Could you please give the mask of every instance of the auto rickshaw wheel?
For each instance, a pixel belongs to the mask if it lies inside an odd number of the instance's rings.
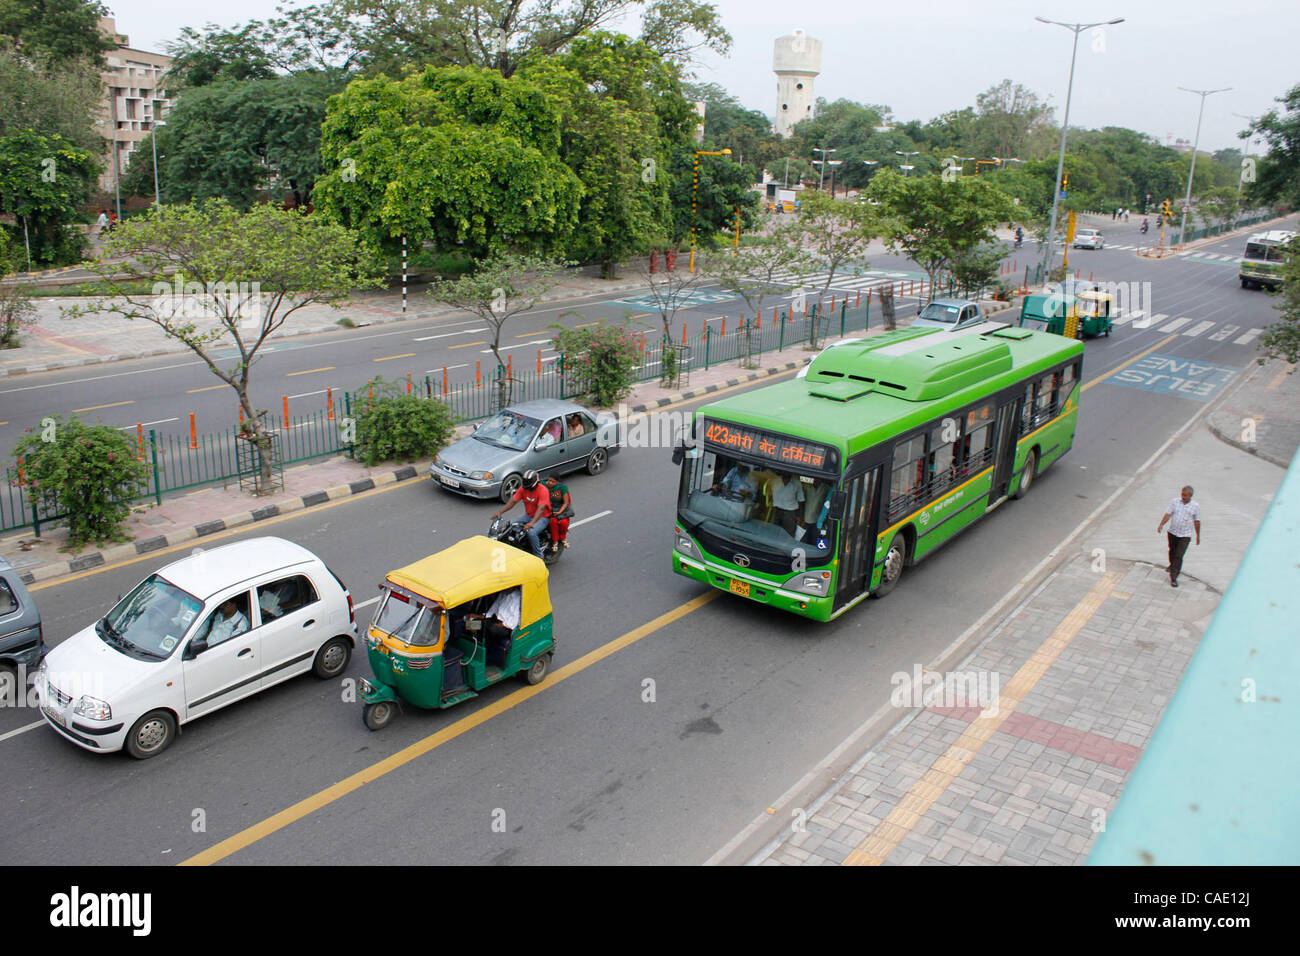
[[[548,652],[538,657],[527,670],[523,672],[523,678],[526,683],[530,685],[536,685],[542,682],[549,671],[552,654]]]
[[[378,702],[365,704],[363,710],[363,722],[370,731],[377,731],[388,725],[397,714],[397,706],[391,701],[380,701]]]

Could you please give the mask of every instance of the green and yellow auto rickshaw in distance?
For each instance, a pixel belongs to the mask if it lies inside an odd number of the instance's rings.
[[[475,696],[481,690],[517,674],[530,684],[540,683],[548,673],[555,645],[545,562],[531,554],[483,536],[474,536],[403,568],[390,572],[381,586],[381,598],[365,641],[374,680],[361,680],[359,687],[365,725],[373,731],[383,728],[395,717],[401,701],[423,709],[445,708]],[[512,630],[496,618],[510,621],[517,613],[518,623]]]
[[[1055,291],[1043,294],[1030,294],[1023,298],[1019,325],[1023,327],[1042,330],[1071,338],[1082,339],[1086,336],[1108,336],[1113,326],[1112,295],[1095,288],[1078,287],[1072,291]]]

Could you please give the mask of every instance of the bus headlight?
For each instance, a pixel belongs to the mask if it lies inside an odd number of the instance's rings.
[[[820,597],[827,597],[831,575],[829,571],[821,571],[817,572],[807,572],[796,575],[785,582],[783,588],[791,592]]]
[[[678,552],[698,560],[702,560],[702,556],[697,548],[691,538],[683,534],[679,533],[676,537],[676,543],[675,547]]]

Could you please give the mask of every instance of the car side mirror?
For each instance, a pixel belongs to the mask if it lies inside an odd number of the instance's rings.
[[[197,637],[188,644],[183,660],[193,660],[208,648],[206,637]]]

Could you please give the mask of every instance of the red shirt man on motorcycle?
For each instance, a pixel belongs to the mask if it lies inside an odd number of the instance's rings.
[[[509,503],[492,515],[494,519],[513,509],[514,505],[522,500],[529,520],[524,526],[533,554],[540,558],[543,554],[539,536],[548,526],[551,514],[551,498],[549,490],[542,485],[536,470],[528,470],[523,474],[521,487],[516,490]]]

